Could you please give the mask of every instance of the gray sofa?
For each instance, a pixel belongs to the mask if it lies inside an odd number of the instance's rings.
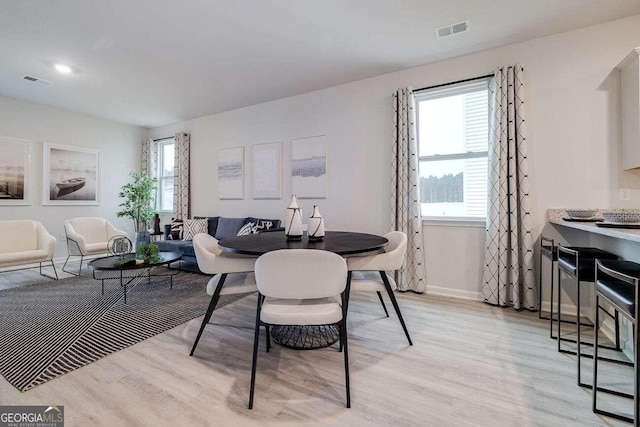
[[[281,231],[285,229],[280,226],[282,221],[271,219],[263,219],[252,217],[243,217],[231,218],[215,216],[211,217],[195,216],[194,219],[208,219],[208,234],[219,240],[235,236],[247,224],[252,223],[252,233],[261,232]],[[174,230],[173,237],[171,231],[171,224],[164,225],[164,235],[162,240],[155,243],[161,251],[177,252],[182,254],[182,260],[180,263],[180,268],[186,270],[200,273],[197,263],[192,241],[190,240],[180,240]]]

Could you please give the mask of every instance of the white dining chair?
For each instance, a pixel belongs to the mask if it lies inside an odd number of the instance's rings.
[[[405,256],[407,248],[407,237],[405,233],[398,231],[393,231],[383,236],[388,239],[388,244],[384,247],[385,253],[363,256],[348,257],[347,262],[350,278],[350,291],[354,290],[361,291],[375,291],[380,299],[386,315],[389,316],[382,296],[381,291],[386,291],[391,301],[408,341],[410,345],[413,345],[395,296],[394,291],[397,287],[395,280],[385,272],[398,270],[402,266]]]
[[[344,258],[332,252],[306,249],[289,249],[273,251],[259,257],[255,265],[255,273],[257,285],[261,297],[258,298],[250,389],[249,410],[253,407],[259,338],[261,325],[296,325],[301,326],[334,324],[340,328],[340,342],[343,349],[346,391],[346,406],[350,409],[350,395],[347,335],[345,322],[346,306],[347,266]]]
[[[206,274],[216,274],[209,281],[207,285],[207,293],[212,296],[211,300],[196,338],[190,353],[192,357],[204,330],[209,321],[221,295],[237,294],[258,291],[253,271],[257,257],[234,256],[225,254],[218,245],[218,240],[206,233],[198,233],[193,238],[193,244],[199,269]]]

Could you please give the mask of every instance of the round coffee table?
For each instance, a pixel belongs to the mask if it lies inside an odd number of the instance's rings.
[[[321,241],[310,240],[306,234],[302,236],[302,240],[288,240],[284,232],[266,232],[223,239],[217,243],[225,252],[258,256],[271,251],[283,249],[309,249],[324,250],[345,256],[381,250],[388,243],[387,239],[381,236],[371,234],[352,232],[329,231]],[[287,347],[297,349],[314,349],[330,346],[339,340],[339,328],[334,325],[322,325],[320,326],[271,326],[271,336],[276,342]]]
[[[105,278],[96,277],[96,271],[114,271],[119,272],[119,278],[121,287],[123,287],[125,305],[127,301],[127,286],[133,279],[138,278],[146,274],[150,282],[152,275],[152,269],[157,266],[168,265],[181,259],[182,254],[174,252],[159,252],[160,261],[151,263],[129,264],[124,265],[120,263],[129,259],[135,259],[136,254],[129,254],[122,256],[111,256],[94,259],[87,264],[93,268],[93,278],[102,281],[102,292],[104,295],[104,282]],[[138,274],[132,278],[124,276],[124,271],[136,270],[140,270],[145,268],[147,273]],[[170,276],[170,285],[172,289],[172,278],[175,274],[165,274],[160,276]],[[127,282],[123,279],[129,279]]]

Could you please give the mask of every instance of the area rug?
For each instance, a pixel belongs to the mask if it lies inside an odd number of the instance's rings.
[[[55,281],[46,281],[0,291],[0,373],[5,379],[22,392],[191,320],[204,314],[210,300],[204,289],[209,278],[203,275],[181,272],[174,276],[172,290],[168,278],[152,278],[151,284],[146,277],[133,278],[128,286],[127,304],[124,304],[123,293],[119,280],[105,280],[105,294],[101,295],[101,283],[90,276],[83,276]],[[221,296],[218,308],[238,300],[249,294]],[[162,273],[170,272],[163,268]]]

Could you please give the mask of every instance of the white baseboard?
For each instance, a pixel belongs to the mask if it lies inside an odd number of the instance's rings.
[[[427,294],[443,296],[452,297],[469,300],[478,301],[483,301],[484,299],[480,292],[475,292],[457,289],[435,286],[427,284]]]

